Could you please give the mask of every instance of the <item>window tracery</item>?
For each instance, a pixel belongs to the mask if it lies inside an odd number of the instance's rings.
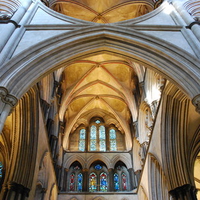
[[[83,179],[82,168],[79,162],[77,161],[76,161],[70,166],[69,173],[69,180],[68,187],[70,192],[74,192],[75,191],[80,192],[82,191],[83,183]]]
[[[88,151],[99,151],[103,152],[110,151],[121,151],[125,150],[125,138],[124,134],[122,134],[120,130],[118,130],[114,124],[111,124],[107,125],[101,118],[97,117],[93,117],[89,124],[89,127],[87,127],[83,124],[80,125],[75,131],[70,134],[69,146],[69,150],[74,151],[83,151],[81,152]]]

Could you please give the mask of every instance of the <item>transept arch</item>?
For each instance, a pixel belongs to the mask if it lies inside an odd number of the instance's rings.
[[[135,31],[126,29],[107,26],[96,26],[98,27],[83,28],[81,38],[77,31],[73,31],[67,35],[63,34],[55,38],[50,41],[48,40],[34,46],[28,51],[23,52],[13,58],[2,67],[2,73],[0,85],[1,88],[8,91],[7,96],[15,97],[19,99],[28,89],[46,75],[55,70],[68,65],[78,59],[101,53],[114,54],[121,57],[126,57],[154,70],[175,84],[192,99],[193,97],[193,103],[197,108],[197,112],[200,106],[198,102],[200,92],[199,81],[200,74],[199,63],[197,59],[180,48],[154,37]],[[8,107],[5,116],[1,116],[1,121],[5,121],[7,112],[9,112]],[[181,81],[187,76],[187,82]],[[66,148],[67,143],[64,141],[64,148]],[[1,123],[1,130],[3,126]]]
[[[154,156],[150,156],[152,167],[156,167],[158,174],[163,169],[169,179],[172,197],[179,188],[191,191],[194,187],[192,173],[187,171],[194,165],[194,160],[199,152],[199,131],[190,134],[188,128],[192,125],[188,122],[195,105],[196,111],[200,112],[200,68],[198,56],[193,56],[183,49],[161,39],[138,31],[133,27],[125,26],[127,22],[98,25],[83,22],[86,26],[82,27],[81,31],[73,29],[64,34],[45,40],[30,47],[12,58],[1,67],[0,84],[0,134],[4,126],[4,121],[13,108],[15,130],[13,131],[17,139],[15,143],[17,152],[14,152],[10,164],[12,176],[10,180],[17,180],[17,184],[24,186],[24,190],[27,197],[35,175],[38,169],[35,167],[39,165],[38,181],[37,185],[39,193],[43,188],[46,175],[42,171],[48,153],[48,161],[53,161],[50,166],[53,179],[48,182],[47,198],[56,200],[60,188],[66,188],[61,177],[67,174],[69,168],[79,162],[84,177],[88,177],[88,171],[100,164],[104,165],[111,180],[113,173],[121,164],[126,168],[127,176],[130,172],[130,180],[136,173],[134,166],[133,142],[137,142],[136,123],[140,123],[138,108],[146,91],[142,84],[148,82],[145,73],[150,69],[154,73],[161,75],[167,80],[159,106],[158,111],[162,117],[161,128],[154,131],[160,131],[162,142],[161,154],[162,167]],[[114,87],[101,80],[95,81],[70,94],[65,87],[61,88],[63,91],[57,92],[58,87],[62,84],[60,72],[79,60],[102,54],[102,53],[123,58],[142,66],[144,73],[141,77],[142,81],[138,81],[139,77],[135,69],[130,73],[132,82],[127,95],[122,95],[124,91],[123,84],[116,84],[123,91],[120,96],[111,95],[108,97],[125,103],[128,109],[123,112],[129,117],[121,117],[110,105],[101,95],[87,94],[91,97],[93,95],[95,103],[100,103],[106,108],[96,107],[89,113],[86,108],[84,112],[80,112],[81,118],[75,117],[76,110],[69,118],[66,109],[72,101],[83,97],[80,92],[83,88],[86,94],[89,85],[103,85],[119,94],[121,90]],[[86,115],[100,117],[106,115],[106,110],[111,116],[107,118],[110,126],[120,130],[128,138],[127,148],[114,150],[109,147],[107,152],[87,152],[88,146],[84,152],[68,149],[69,137],[64,130],[75,130],[88,123]],[[47,133],[51,136],[51,132],[45,129],[46,122],[40,124],[43,114],[40,108],[40,101],[48,99],[55,105],[49,115],[55,123],[55,136],[60,138],[59,148],[47,148],[49,153],[45,152],[41,158],[37,150],[39,131]],[[51,84],[44,89],[53,89],[43,94],[44,99],[39,96],[40,89],[38,82],[43,80],[46,75],[47,79],[44,83]],[[61,115],[58,114],[64,90],[66,90],[66,101],[70,103],[63,106]],[[84,192],[87,191],[88,178],[84,178]],[[130,183],[130,190],[140,185]],[[8,184],[7,190],[9,195],[13,195]],[[25,161],[30,164],[30,170],[28,165],[24,165]],[[51,12],[46,12],[47,19]],[[138,99],[131,100],[138,94]],[[200,119],[195,112],[195,119]],[[12,50],[8,58],[16,50]],[[147,111],[151,111],[150,103]],[[183,146],[187,143],[191,148]],[[16,197],[23,194],[15,193]],[[147,198],[146,191],[143,198]],[[19,158],[17,163],[14,158]],[[113,191],[111,186],[108,191]],[[129,67],[134,68],[133,63]],[[82,20],[75,20],[77,23]],[[107,141],[106,145],[111,146]],[[40,125],[45,126],[40,129]],[[192,123],[196,120],[191,119]],[[114,77],[112,73],[108,74]],[[144,108],[148,107],[143,104]],[[138,93],[134,93],[136,89]]]
[[[185,51],[173,45],[151,36],[135,31],[121,28],[120,30],[115,27],[103,27],[100,26],[96,27],[91,27],[83,29],[82,37],[77,37],[80,35],[75,31],[70,32],[72,33],[61,35],[53,39],[50,41],[48,40],[32,47],[31,47],[30,51],[22,52],[7,63],[3,65],[8,67],[2,67],[1,86],[8,89],[9,93],[19,98],[34,84],[47,74],[76,60],[87,56],[105,52],[118,55],[122,57],[127,57],[130,59],[135,60],[147,67],[155,70],[174,83],[186,93],[191,98],[192,98],[199,94],[199,78],[198,76],[200,73],[198,68],[199,64],[197,59],[191,55],[185,53]],[[184,76],[188,76],[188,82],[184,84],[181,81]],[[21,77],[21,79],[13,89],[12,85],[16,83],[14,79]],[[20,90],[18,89],[17,85],[21,85]],[[188,73],[188,67],[190,69]]]

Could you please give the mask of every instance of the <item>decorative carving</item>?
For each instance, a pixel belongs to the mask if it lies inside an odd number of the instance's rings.
[[[193,106],[194,105],[196,108],[196,110],[199,114],[200,112],[200,94],[196,96],[192,99]]]
[[[152,102],[150,107],[151,109],[153,120],[155,117],[158,105],[158,100],[156,100]]]
[[[3,102],[10,105],[12,107],[13,107],[17,104],[18,100],[15,96],[7,94],[9,95],[5,96],[6,97],[2,99]]]
[[[8,94],[8,90],[6,88],[2,87],[0,87],[0,97],[4,97]]]
[[[0,87],[0,95],[2,102],[5,102],[3,103],[8,104],[12,107],[16,106],[16,105],[18,101],[18,100],[15,96],[8,94],[8,90],[6,88],[2,87]]]
[[[8,20],[13,16],[11,14],[3,12],[4,11],[0,11],[0,20]]]

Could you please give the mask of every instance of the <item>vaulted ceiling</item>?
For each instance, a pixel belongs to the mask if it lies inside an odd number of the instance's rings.
[[[103,0],[99,1],[89,0],[52,0],[54,1],[50,1],[50,7],[54,10],[63,14],[80,19],[99,23],[111,23],[115,22],[122,21],[138,17],[152,11],[154,8],[155,4],[153,0],[118,0]]]
[[[127,137],[130,138],[130,123],[132,119],[137,117],[137,108],[135,98],[133,93],[138,87],[139,81],[139,77],[143,77],[144,73],[144,67],[135,63],[113,55],[103,54],[98,55],[79,60],[68,66],[67,66],[63,72],[62,88],[63,94],[59,115],[60,119],[64,119],[66,123],[65,137],[67,139],[70,133],[76,130],[81,125],[89,126],[89,122],[92,117],[101,117],[105,120],[107,125],[115,125],[117,129],[126,134]]]
[[[66,122],[66,126],[63,146],[67,149],[67,142],[70,133],[76,130],[81,124],[87,126],[92,117],[101,117],[106,121],[107,125],[112,124],[123,133],[125,133],[127,149],[131,149],[131,136],[130,123],[137,119],[137,115],[138,107],[133,91],[139,90],[138,84],[143,81],[145,68],[137,63],[132,62],[123,58],[117,57],[113,55],[104,54],[100,54],[92,57],[88,57],[82,60],[78,60],[64,69],[63,74],[62,88],[63,94],[62,100],[59,113],[59,117]],[[147,0],[103,0],[99,1],[89,0],[51,0],[47,3],[52,9],[63,14],[76,18],[93,22],[102,23],[111,23],[134,18],[145,14],[152,11],[157,1]],[[140,91],[137,91],[137,95],[140,95]]]

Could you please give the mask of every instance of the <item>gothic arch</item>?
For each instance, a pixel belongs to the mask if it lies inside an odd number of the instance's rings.
[[[84,158],[78,155],[75,156],[72,156],[70,157],[66,160],[65,160],[64,164],[65,168],[69,169],[72,163],[76,161],[78,161],[84,169],[85,165],[85,161]]]
[[[198,68],[199,64],[197,59],[183,50],[158,38],[153,37],[137,31],[127,29],[108,26],[96,26],[83,28],[80,37],[78,29],[67,34],[62,34],[52,39],[40,43],[21,53],[12,59],[2,67],[2,73],[0,85],[8,89],[9,93],[19,98],[33,85],[46,75],[51,72],[59,68],[67,65],[78,59],[104,52],[111,54],[116,54],[136,61],[156,71],[174,83],[186,93],[191,99],[200,93],[199,81],[200,71]],[[188,81],[183,83],[183,79],[187,75]]]
[[[108,169],[110,168],[111,164],[111,163],[108,157],[102,154],[96,154],[91,156],[87,159],[86,168],[89,169],[92,163],[98,160],[102,161],[103,162],[104,162]]]
[[[130,169],[132,167],[131,160],[126,157],[127,156],[121,155],[120,154],[118,155],[113,158],[111,164],[112,162],[111,168],[115,169],[114,168],[115,164],[119,161],[122,161],[127,167],[127,169]]]

